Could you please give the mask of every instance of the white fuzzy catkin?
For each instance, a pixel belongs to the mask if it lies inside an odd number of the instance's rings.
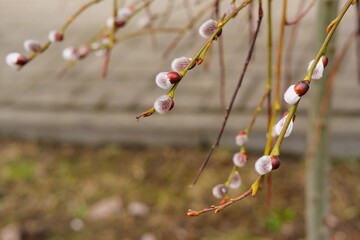
[[[118,9],[117,15],[118,15],[119,20],[125,21],[128,18],[133,14],[133,10],[132,9],[128,7],[126,7]]]
[[[294,87],[296,86],[294,85],[293,85],[289,86],[289,87],[284,94],[284,98],[285,102],[291,105],[295,104],[296,103],[300,100],[300,96],[298,96],[298,95],[295,91]]]
[[[155,79],[155,81],[158,87],[162,88],[163,89],[169,89],[173,86],[172,85],[169,78],[167,74],[169,73],[167,72],[162,72],[158,73]]]
[[[176,58],[172,61],[171,66],[172,70],[179,73],[188,66],[191,61],[191,59],[187,57],[178,57],[180,58]]]
[[[322,78],[324,69],[324,65],[322,59],[321,57],[317,64],[315,70],[314,70],[312,75],[312,79],[318,79]],[[310,61],[308,65],[308,69],[307,70],[309,71],[312,64],[313,64],[314,60],[313,60],[311,61]]]
[[[272,171],[272,165],[270,156],[265,155],[261,157],[255,162],[255,168],[256,172],[260,175],[264,175]]]
[[[244,132],[239,132],[235,138],[235,141],[238,146],[242,146],[247,143],[248,139],[248,137],[246,133]]]
[[[234,154],[233,157],[233,164],[238,167],[243,167],[245,164],[247,160],[246,157],[246,155],[238,152]]]
[[[238,171],[235,171],[235,172],[231,178],[229,186],[229,188],[235,189],[240,187],[242,182],[241,177]]]
[[[279,121],[274,127],[273,130],[274,128],[274,133],[278,136],[279,136],[281,132],[286,121],[288,115],[285,116],[281,119]],[[291,133],[293,128],[293,124],[294,124],[292,120],[291,120],[286,131],[284,136],[285,138],[289,136]]]
[[[107,28],[112,29],[114,24],[116,24],[114,22],[114,18],[113,17],[109,17],[106,21],[106,24]]]
[[[17,68],[18,67],[17,62],[19,58],[20,56],[21,58],[21,54],[16,52],[12,52],[14,53],[9,53],[6,57],[5,62],[6,60],[7,65],[13,68]]]
[[[62,55],[64,59],[64,60],[69,61],[76,61],[78,59],[77,55],[77,51],[76,49],[72,47],[68,47],[63,50]]]
[[[160,114],[164,114],[170,110],[173,104],[173,100],[167,95],[161,95],[154,103],[154,105],[155,111],[159,113]]]
[[[57,38],[57,37],[60,33],[59,34],[57,30],[53,30],[49,32],[48,37],[49,41],[51,42],[55,42],[62,41]]]
[[[41,48],[41,43],[39,41],[31,39],[26,39],[28,40],[25,40],[23,44],[24,48],[27,52],[38,52]]]
[[[228,189],[225,184],[219,184],[214,187],[213,186],[212,192],[213,196],[219,199],[223,198],[228,191]]]
[[[200,36],[204,38],[208,38],[216,31],[217,27],[217,21],[210,19],[205,22],[199,27],[199,32]]]

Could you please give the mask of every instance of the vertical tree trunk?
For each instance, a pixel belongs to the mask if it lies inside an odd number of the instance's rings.
[[[320,111],[321,100],[323,96],[330,94],[324,92],[329,70],[331,69],[331,63],[334,53],[334,39],[326,52],[329,59],[329,63],[322,79],[315,81],[311,84],[312,97],[308,115],[310,125],[307,137],[308,146],[306,164],[307,162],[306,208],[306,240],[322,240],[329,239],[329,230],[326,223],[326,219],[328,215],[328,175],[330,164],[329,153],[329,136],[328,132],[329,110],[329,105],[323,115],[319,125],[318,118]],[[338,0],[318,0],[317,31],[317,50],[320,46],[327,35],[325,30],[328,25],[336,16],[338,4]],[[314,136],[315,132],[320,135]]]

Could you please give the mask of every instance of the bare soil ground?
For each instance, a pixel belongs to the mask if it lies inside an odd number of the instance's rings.
[[[40,143],[6,140],[0,140],[0,239],[11,236],[15,239],[76,239],[139,239],[143,240],[176,239],[227,239],[304,239],[304,200],[305,164],[300,157],[290,156],[282,157],[282,166],[273,175],[271,210],[267,207],[266,190],[262,189],[257,198],[247,198],[218,214],[210,213],[193,218],[187,217],[186,213],[189,208],[200,209],[218,202],[211,194],[211,190],[214,185],[225,180],[232,167],[231,157],[233,153],[227,150],[217,150],[210,164],[196,186],[192,188],[188,187],[207,150],[195,149],[154,148],[128,148],[112,145],[95,148],[47,143]],[[331,229],[332,240],[360,239],[360,191],[359,184],[360,160],[354,159],[335,159],[331,171],[329,184],[331,213],[327,221]],[[245,168],[241,169],[243,184],[240,190],[231,192],[231,196],[236,196],[246,189],[256,176],[252,162],[258,155],[254,154]]]

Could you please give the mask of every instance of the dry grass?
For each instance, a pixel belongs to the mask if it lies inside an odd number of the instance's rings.
[[[273,174],[273,187],[272,212],[266,206],[265,191],[261,191],[258,197],[254,199],[248,198],[217,215],[212,213],[194,218],[186,217],[187,208],[198,209],[217,202],[211,195],[211,187],[224,180],[231,168],[232,151],[218,150],[197,186],[193,188],[187,188],[206,152],[198,149],[176,149],[170,148],[154,149],[124,148],[113,145],[96,148],[2,140],[0,151],[0,223],[2,228],[16,223],[24,239],[141,239],[144,233],[151,233],[159,239],[302,239],[304,235],[304,163],[297,157],[284,157],[281,168]],[[333,239],[360,239],[360,190],[358,186],[360,167],[360,162],[347,159],[341,159],[334,164],[331,173],[331,202],[332,214],[329,220],[332,230]],[[89,220],[89,213],[95,204],[104,199],[121,198],[122,206],[116,213],[99,220]],[[127,208],[133,201],[140,201],[149,207],[150,213],[135,217]],[[242,171],[243,189],[255,178],[250,162]],[[70,228],[70,222],[74,219],[81,219],[85,225],[79,232]]]

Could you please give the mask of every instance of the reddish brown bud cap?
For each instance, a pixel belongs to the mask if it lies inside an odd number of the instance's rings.
[[[58,41],[62,41],[64,39],[64,35],[61,33],[56,33],[55,36],[55,40]]]
[[[17,65],[22,66],[23,66],[28,62],[28,58],[24,56],[19,56],[16,62]]]
[[[279,168],[281,163],[279,157],[277,156],[272,156],[270,157],[272,166],[272,170],[278,169]]]
[[[126,23],[126,22],[120,19],[116,19],[115,22],[115,26],[116,28],[120,28],[124,26]]]
[[[295,93],[299,96],[301,97],[301,96],[305,95],[309,88],[309,84],[308,81],[299,81],[299,82],[295,84],[294,89]]]
[[[169,72],[167,73],[167,77],[168,77],[171,84],[174,84],[178,82],[182,79],[182,77],[179,73],[175,72]]]
[[[328,62],[328,57],[325,55],[322,56],[322,61],[324,68],[327,66]]]

